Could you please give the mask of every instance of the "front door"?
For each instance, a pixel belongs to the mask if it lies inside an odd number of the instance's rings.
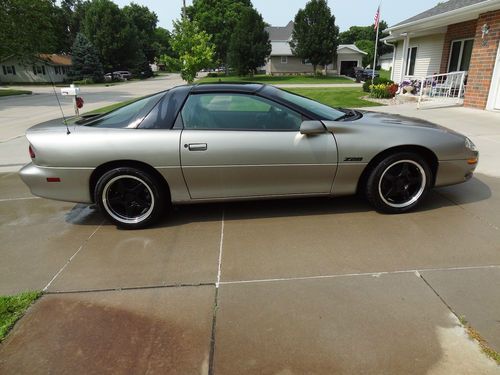
[[[275,196],[301,194],[329,194],[337,166],[337,152],[335,139],[331,133],[308,136],[300,134],[299,130],[302,119],[301,115],[281,105],[255,95],[228,93],[202,93],[190,95],[181,113],[184,125],[181,137],[181,163],[184,177],[192,199],[230,198],[262,196]]]

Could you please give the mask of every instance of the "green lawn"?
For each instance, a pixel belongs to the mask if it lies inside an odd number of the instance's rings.
[[[332,107],[354,108],[363,107],[378,106],[381,104],[361,99],[361,97],[367,95],[367,93],[363,92],[361,88],[292,88],[286,90],[304,96],[308,97],[322,103]]]
[[[389,70],[382,70],[382,69],[378,71],[378,72],[380,76],[380,78],[391,79],[391,71]]]
[[[294,76],[280,76],[258,75],[251,77],[226,76],[222,75],[219,77],[206,77],[199,79],[196,83],[232,82],[250,82],[270,84],[325,84],[348,83],[353,83],[353,81],[343,77],[310,76],[300,76],[302,75]]]
[[[0,89],[0,97],[7,96],[19,95],[28,94],[32,94],[32,91],[26,90],[22,90],[4,89]]]
[[[27,292],[12,296],[0,296],[0,342],[4,339],[7,334],[14,325],[17,320],[21,318],[29,306],[37,299],[41,296],[42,292]]]
[[[124,106],[137,100],[141,98],[134,98],[136,99],[132,99],[121,102],[116,103],[106,106],[90,111],[82,113],[84,115],[99,114],[103,114]]]

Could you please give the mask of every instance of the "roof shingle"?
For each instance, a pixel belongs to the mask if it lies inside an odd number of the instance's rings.
[[[451,0],[439,3],[434,7],[414,16],[407,19],[391,27],[395,27],[430,17],[462,8],[479,3],[484,2],[489,0]]]

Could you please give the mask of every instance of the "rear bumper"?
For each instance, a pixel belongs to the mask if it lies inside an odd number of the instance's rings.
[[[40,197],[57,200],[79,203],[92,203],[92,200],[89,189],[89,185],[90,177],[93,171],[93,168],[81,168],[75,169],[42,167],[29,163],[20,170],[19,174],[24,183],[29,187],[32,194]],[[59,182],[48,182],[47,178],[58,178]]]
[[[477,163],[472,165],[467,162],[467,160],[453,160],[449,161],[441,161],[440,160],[435,183],[435,187],[445,186],[462,183],[472,178],[474,171],[477,167]]]

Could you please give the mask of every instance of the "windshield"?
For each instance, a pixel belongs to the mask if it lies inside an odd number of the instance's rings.
[[[135,127],[135,120],[140,120],[151,111],[151,110],[165,94],[165,91],[157,94],[140,99],[133,102],[94,119],[85,124],[86,126],[112,128],[118,128]]]
[[[298,106],[302,107],[315,114],[322,120],[327,120],[334,121],[344,116],[345,116],[345,112],[338,110],[305,97],[286,91],[278,89],[273,89],[277,91],[275,93],[278,97]]]

